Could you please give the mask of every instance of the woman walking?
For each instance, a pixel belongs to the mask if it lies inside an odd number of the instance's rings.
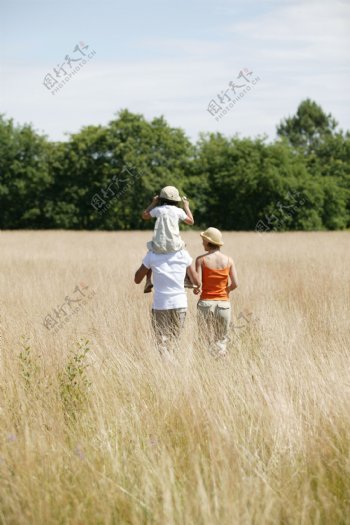
[[[228,333],[231,317],[231,308],[229,296],[230,292],[237,288],[238,284],[237,274],[233,260],[229,256],[225,255],[221,252],[221,246],[223,246],[222,235],[218,229],[211,227],[200,234],[203,241],[203,246],[206,253],[196,258],[196,271],[201,277],[201,288],[194,289],[195,294],[201,293],[197,306],[198,317],[200,332],[205,337],[209,344],[210,351],[217,357],[225,356],[227,352]]]

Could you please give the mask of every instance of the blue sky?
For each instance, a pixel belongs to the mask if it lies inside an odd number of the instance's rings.
[[[47,134],[52,140],[66,140],[66,133],[74,133],[86,125],[107,124],[122,107],[143,114],[148,120],[163,114],[170,125],[183,128],[191,140],[196,140],[199,132],[220,131],[226,135],[255,136],[266,133],[273,140],[278,122],[283,118],[294,113],[300,101],[308,97],[319,103],[326,112],[331,112],[343,129],[350,129],[350,58],[350,2],[341,0],[242,1],[226,0],[129,1],[104,1],[0,0],[1,26],[0,112],[20,123],[31,122],[36,130]],[[79,57],[72,49],[81,40],[97,53],[54,95],[42,85],[45,75],[64,62],[64,56]],[[217,94],[227,91],[226,99],[234,96],[229,88],[229,82],[238,83],[237,74],[246,68],[261,79],[218,122],[207,110],[210,100],[218,101]]]

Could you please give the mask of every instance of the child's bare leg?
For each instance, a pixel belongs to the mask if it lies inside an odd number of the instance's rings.
[[[150,293],[153,287],[152,280],[152,271],[150,268],[147,272],[146,277],[146,281],[144,289],[144,293]]]

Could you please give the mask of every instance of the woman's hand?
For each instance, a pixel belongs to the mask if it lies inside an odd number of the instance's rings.
[[[196,296],[197,295],[199,294],[201,290],[200,291],[200,287],[195,287],[193,288],[193,292]]]
[[[152,200],[152,204],[156,204],[158,202],[159,196],[160,195],[155,195]]]

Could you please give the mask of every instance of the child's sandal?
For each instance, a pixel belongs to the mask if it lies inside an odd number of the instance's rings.
[[[144,293],[150,293],[152,290],[153,286],[152,282],[146,282],[144,289]]]

